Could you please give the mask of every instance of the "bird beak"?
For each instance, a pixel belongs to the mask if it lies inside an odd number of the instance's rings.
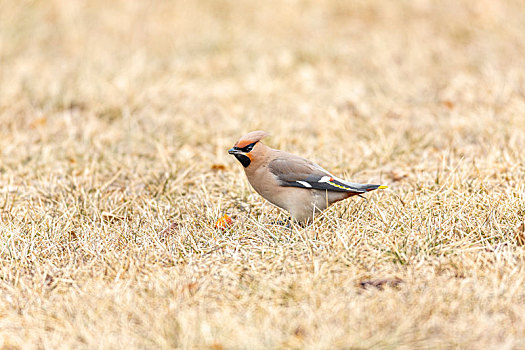
[[[243,153],[239,150],[234,148],[232,148],[228,150],[228,153],[232,155],[239,154]]]

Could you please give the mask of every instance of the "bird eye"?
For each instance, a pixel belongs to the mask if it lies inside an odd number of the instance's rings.
[[[247,153],[251,152],[251,151],[255,145],[257,143],[255,142],[253,143],[248,145],[243,148],[242,149],[243,152]]]

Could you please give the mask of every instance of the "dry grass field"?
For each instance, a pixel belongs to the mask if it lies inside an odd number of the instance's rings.
[[[525,206],[525,1],[266,0],[132,1],[0,0],[0,349],[190,349],[525,349],[525,239],[523,229]],[[288,216],[259,197],[250,187],[238,162],[226,152],[243,133],[261,128],[272,134],[265,143],[309,158],[350,181],[387,184],[390,188],[336,204],[309,227],[290,230],[272,223]],[[233,225],[224,231],[213,226],[224,213],[233,217]]]

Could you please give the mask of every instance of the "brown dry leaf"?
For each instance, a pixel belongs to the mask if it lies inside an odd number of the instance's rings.
[[[108,212],[102,212],[101,215],[102,219],[107,223],[113,224],[124,220],[131,221],[131,217],[121,216],[123,215],[118,215]]]
[[[78,236],[76,232],[74,231],[70,231],[69,230],[68,235],[69,240],[77,240],[78,238]]]
[[[233,219],[232,221],[231,217],[226,214],[224,216],[217,220],[216,225],[215,223],[215,228],[219,228],[224,229],[233,224]]]
[[[47,285],[51,285],[55,280],[55,279],[52,275],[48,274],[46,274],[44,280],[45,284]]]
[[[226,170],[226,166],[222,164],[213,164],[211,167],[212,170],[215,171],[222,171]]]
[[[385,118],[392,119],[397,120],[395,119],[400,119],[402,117],[401,114],[398,113],[393,111],[389,111],[385,114]]]
[[[408,173],[405,172],[401,170],[392,170],[391,172],[390,170],[389,177],[395,182],[400,181],[407,177],[408,177]]]
[[[199,284],[196,282],[191,282],[186,285],[185,288],[189,293],[190,295],[194,295],[197,291],[199,288]]]
[[[33,120],[29,125],[30,128],[34,129],[38,127],[45,126],[47,123],[47,118],[46,116],[42,116]]]
[[[451,110],[452,109],[453,109],[455,105],[452,101],[449,100],[445,100],[442,102],[444,106]]]
[[[160,235],[163,237],[167,235],[170,235],[174,233],[178,230],[179,226],[179,224],[175,222],[173,223],[171,223],[167,228],[160,232]]]
[[[296,327],[293,333],[297,338],[299,338],[303,339],[305,337],[307,333],[305,328],[301,326],[297,326],[299,327]]]
[[[386,286],[395,287],[404,282],[402,279],[396,278],[386,278],[384,279],[383,279],[364,280],[360,282],[360,286],[365,289],[369,287],[374,287],[378,289],[382,290],[384,286]]]

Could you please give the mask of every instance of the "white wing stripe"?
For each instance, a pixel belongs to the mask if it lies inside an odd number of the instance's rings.
[[[304,181],[295,181],[305,187],[310,188],[312,188],[312,186],[308,183]]]
[[[329,182],[331,178],[330,176],[324,176],[319,180],[317,181],[320,183]]]

